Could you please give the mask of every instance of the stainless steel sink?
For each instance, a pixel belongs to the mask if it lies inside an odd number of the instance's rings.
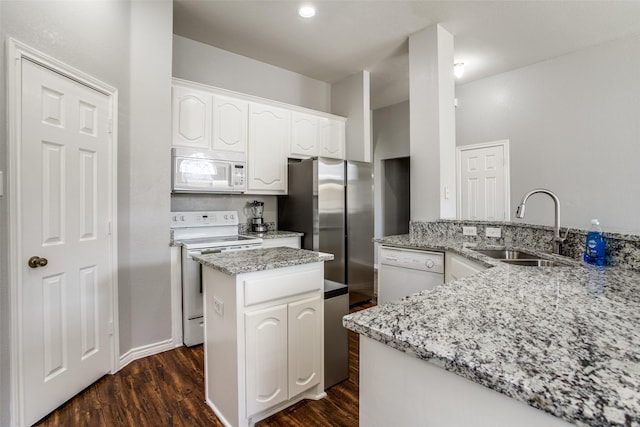
[[[540,259],[539,257],[533,254],[523,251],[507,249],[472,249],[475,251],[508,264],[521,266],[542,267],[556,267],[569,266],[569,264],[551,260]]]
[[[549,260],[537,259],[504,259],[500,261],[508,264],[520,266],[543,267],[564,267],[570,265],[563,263]]]
[[[495,259],[504,260],[534,260],[538,259],[538,257],[530,253],[525,252],[516,250],[502,249],[472,249],[475,251]]]

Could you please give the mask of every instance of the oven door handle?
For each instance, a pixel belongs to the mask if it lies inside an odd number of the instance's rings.
[[[200,254],[202,255],[211,254],[220,253],[223,251],[220,249],[207,249],[200,251]]]

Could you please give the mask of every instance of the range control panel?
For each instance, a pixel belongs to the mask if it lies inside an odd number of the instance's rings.
[[[236,211],[198,211],[196,212],[171,212],[170,216],[171,228],[215,226],[239,225],[238,214]]]

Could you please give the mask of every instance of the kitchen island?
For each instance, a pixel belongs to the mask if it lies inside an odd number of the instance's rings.
[[[600,269],[575,262],[569,267],[525,267],[505,264],[475,252],[456,239],[411,239],[408,235],[381,239],[385,245],[416,249],[450,251],[492,267],[482,272],[397,301],[346,316],[343,325],[361,335],[360,364],[360,421],[363,426],[405,425],[454,426],[468,425],[481,426],[591,425],[636,426],[640,424],[640,273],[616,267]]]
[[[205,341],[205,391],[207,403],[226,426],[249,426],[305,398],[318,399],[325,397],[323,379],[323,315],[324,261],[333,259],[333,255],[286,247],[272,248],[204,255],[193,257],[202,264]]]

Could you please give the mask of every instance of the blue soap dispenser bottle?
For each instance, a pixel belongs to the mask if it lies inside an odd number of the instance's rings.
[[[586,240],[584,256],[583,258],[586,263],[599,266],[604,266],[605,262],[605,240],[598,219],[593,219],[591,222],[591,227],[587,235]]]

